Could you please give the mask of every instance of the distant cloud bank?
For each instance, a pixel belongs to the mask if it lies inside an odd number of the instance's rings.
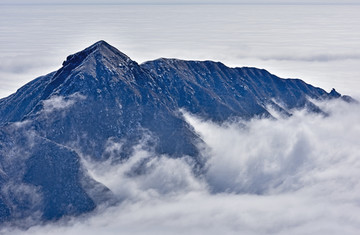
[[[179,0],[126,0],[108,0],[104,1],[98,0],[79,0],[73,1],[69,0],[57,1],[51,1],[50,3],[46,0],[33,0],[29,1],[25,0],[3,0],[0,4],[44,4],[48,5],[57,4],[359,4],[359,2],[355,0],[348,0],[344,1],[334,0],[317,0],[313,1],[307,0],[298,0],[294,1],[282,0],[229,0],[222,1],[216,0],[194,0],[196,1],[186,0],[181,1]]]

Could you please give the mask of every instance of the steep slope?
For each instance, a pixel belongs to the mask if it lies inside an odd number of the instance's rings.
[[[22,218],[39,212],[41,218],[47,220],[56,219],[66,215],[76,215],[93,210],[97,204],[111,199],[111,193],[104,187],[90,178],[80,164],[81,155],[101,162],[113,155],[113,161],[119,161],[130,156],[134,146],[140,143],[145,147],[152,148],[159,154],[166,154],[171,157],[191,156],[199,169],[204,164],[196,144],[200,139],[185,121],[179,111],[183,109],[207,119],[221,122],[233,117],[248,119],[257,116],[271,117],[268,109],[269,105],[288,116],[293,108],[307,108],[311,111],[320,112],[322,111],[308,99],[329,99],[343,97],[334,90],[329,93],[297,79],[281,79],[264,70],[253,68],[229,68],[221,63],[209,61],[187,61],[172,59],[157,59],[140,65],[104,41],[100,41],[86,49],[68,57],[59,70],[38,78],[19,89],[15,94],[0,100],[0,221],[15,218]],[[39,197],[31,200],[20,197],[25,189]],[[114,156],[112,146],[115,142],[119,147]],[[13,186],[21,184],[24,188],[19,189]],[[93,187],[101,191],[92,192]]]
[[[28,120],[32,120],[40,135],[58,143],[75,147],[81,152],[97,159],[102,159],[106,144],[109,138],[125,141],[122,155],[126,158],[133,144],[141,139],[144,133],[149,129],[159,135],[160,143],[158,147],[159,152],[181,155],[185,154],[196,155],[196,147],[191,143],[183,143],[177,140],[179,135],[187,136],[191,139],[196,137],[188,128],[184,128],[187,124],[173,112],[174,108],[170,110],[162,94],[157,93],[158,88],[153,77],[136,63],[105,42],[101,41],[83,51],[68,57],[59,71],[38,79],[22,88],[14,95],[0,101],[0,113],[2,123]],[[161,127],[156,124],[162,122]],[[58,116],[60,112],[64,116]],[[176,132],[180,134],[171,135]]]
[[[4,126],[0,131],[0,185],[1,189],[0,198],[0,221],[5,221],[8,219],[18,219],[21,226],[21,220],[31,217],[36,222],[40,220],[48,220],[57,219],[65,215],[78,215],[83,213],[92,211],[99,203],[106,199],[110,199],[110,191],[105,187],[91,179],[86,175],[86,171],[82,169],[79,156],[73,150],[37,135],[36,131],[31,129],[30,123],[23,123]],[[94,197],[92,195],[102,192],[104,198]],[[90,185],[95,191],[85,189]],[[84,184],[83,180],[88,180]]]

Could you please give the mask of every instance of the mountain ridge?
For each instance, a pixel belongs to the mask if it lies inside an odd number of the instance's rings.
[[[239,68],[230,68],[220,62],[206,61],[191,61],[163,58],[139,64],[104,41],[100,41],[75,54],[68,56],[59,70],[37,78],[19,89],[16,93],[0,100],[0,221],[23,219],[38,213],[42,221],[55,220],[65,216],[72,216],[92,211],[99,204],[113,200],[109,189],[92,179],[81,165],[81,157],[87,157],[96,162],[101,162],[111,159],[118,162],[126,161],[133,154],[135,146],[142,144],[143,148],[152,149],[156,154],[174,158],[189,156],[195,164],[194,172],[201,173],[206,160],[197,146],[201,139],[178,110],[184,110],[205,119],[221,123],[234,118],[250,119],[256,117],[272,117],[268,106],[289,117],[293,109],[306,109],[310,112],[324,112],[310,100],[342,99],[351,102],[351,97],[342,96],[334,90],[328,92],[308,84],[299,79],[282,79],[263,69],[245,67]],[[18,192],[22,192],[22,186],[37,194],[40,202],[25,200]],[[115,142],[119,146],[115,152],[110,148]],[[141,172],[140,168],[133,171]]]
[[[26,84],[21,88],[25,88],[31,85],[35,80],[39,79],[43,80],[44,79],[50,78],[48,86],[44,92],[53,90],[50,88],[57,87],[55,86],[61,84],[66,81],[64,80],[57,81],[56,77],[61,77],[65,80],[68,75],[64,70],[70,72],[77,72],[76,69],[83,64],[88,57],[97,55],[101,57],[94,60],[97,62],[102,59],[114,59],[113,55],[108,55],[112,53],[118,56],[116,57],[123,59],[123,61],[137,65],[141,68],[150,70],[155,77],[160,77],[163,75],[154,72],[153,68],[149,68],[149,64],[155,64],[163,62],[167,63],[167,65],[182,64],[183,67],[186,64],[207,64],[208,66],[215,65],[219,68],[225,68],[227,69],[241,72],[245,77],[250,74],[250,76],[264,76],[262,77],[276,76],[263,69],[258,69],[254,67],[236,67],[232,68],[227,66],[220,62],[216,62],[208,60],[204,61],[193,61],[170,58],[161,58],[151,61],[147,61],[139,65],[123,53],[110,45],[106,41],[101,40],[81,51],[71,55],[63,62],[63,67],[56,71],[43,76],[39,77],[33,81]],[[343,97],[333,89],[330,93],[328,93],[317,87],[312,87],[321,91],[322,94],[327,94],[331,97]],[[20,91],[20,88],[17,92],[7,97],[0,99],[0,104]],[[303,81],[299,79],[286,78],[281,80],[288,80],[294,82],[298,81],[303,83]],[[117,63],[116,70],[125,65]],[[40,100],[44,100],[48,97],[44,95]],[[94,61],[90,61],[91,65],[95,67]],[[4,115],[0,115],[1,119]],[[91,74],[95,76],[97,74]]]

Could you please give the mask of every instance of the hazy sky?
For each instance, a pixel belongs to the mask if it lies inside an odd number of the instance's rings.
[[[32,1],[24,0],[2,0],[0,4],[125,4],[144,4],[142,3],[149,4],[250,4],[298,4],[356,4],[360,2],[356,0],[342,0],[344,1],[336,0],[222,0],[224,1],[216,0],[107,0],[103,1],[99,0],[55,0],[50,2],[47,0],[30,0]]]
[[[358,69],[360,61],[360,6],[313,6],[301,5],[289,6],[275,5],[199,6],[186,5],[182,6],[87,6],[1,6],[0,14],[0,98],[9,95],[26,83],[37,77],[58,69],[66,57],[89,46],[99,40],[105,40],[139,63],[161,57],[169,57],[185,59],[221,61],[229,66],[236,67],[247,66],[263,68],[283,78],[300,78],[313,85],[321,87],[329,91],[335,87],[340,93],[360,96],[360,73]]]

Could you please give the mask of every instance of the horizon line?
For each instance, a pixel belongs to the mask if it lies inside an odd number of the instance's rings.
[[[251,2],[245,3],[199,3],[201,2],[195,3],[157,3],[133,3],[130,2],[126,3],[0,3],[1,6],[82,6],[86,5],[91,6],[116,6],[116,5],[120,6],[124,5],[133,6],[140,6],[142,5],[147,6],[151,5],[158,6],[165,5],[163,6],[180,5],[185,5],[183,6],[190,5],[188,6],[195,5],[200,5],[198,6],[207,5],[217,5],[215,6],[224,5],[261,5],[268,6],[272,5],[281,6],[281,5],[286,6],[292,6],[290,5],[296,6],[301,5],[305,6],[307,5],[312,6],[316,5],[320,6],[322,5],[327,6],[356,5],[360,5],[360,3],[333,3],[311,3],[313,2],[303,3],[298,2],[290,3],[255,3]]]

